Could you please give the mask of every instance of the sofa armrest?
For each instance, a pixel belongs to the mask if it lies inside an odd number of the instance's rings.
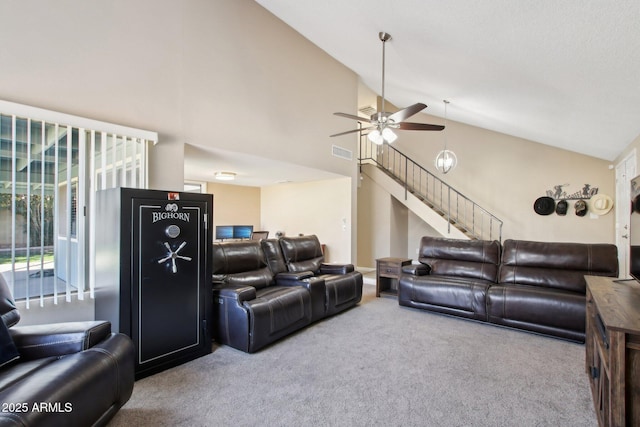
[[[84,322],[70,322],[41,325],[17,326],[10,329],[11,334],[22,360],[31,360],[54,356],[59,356],[83,351],[92,347],[111,336],[111,323],[107,321],[86,321]]]
[[[218,297],[230,298],[236,300],[240,306],[245,301],[252,300],[256,298],[256,290],[253,286],[230,285],[224,286],[214,285],[213,290],[214,300]]]
[[[117,369],[115,373],[118,379],[118,391],[115,397],[117,406],[120,407],[128,401],[132,394],[135,378],[135,348],[133,342],[129,336],[121,333],[112,333],[109,337],[90,349],[91,352],[99,352],[104,354],[114,361],[114,367]]]
[[[353,264],[341,264],[325,263],[321,263],[320,268],[320,274],[345,274],[353,272],[355,269]]]
[[[324,278],[314,276],[311,271],[305,271],[301,272],[283,272],[275,276],[276,284],[280,286],[302,286],[309,292],[311,299],[312,312],[311,321],[314,322],[325,316],[325,282]]]
[[[278,273],[275,277],[276,283],[279,285],[288,285],[288,282],[297,282],[292,284],[298,285],[300,281],[314,277],[314,273],[311,271],[302,271],[300,272],[284,272]]]
[[[412,265],[407,265],[402,267],[402,273],[411,275],[418,276],[428,275],[430,272],[430,268],[428,265],[422,264],[410,264]]]

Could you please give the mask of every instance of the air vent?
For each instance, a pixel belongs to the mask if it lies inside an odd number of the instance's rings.
[[[343,159],[351,161],[353,158],[353,154],[351,150],[334,145],[332,145],[332,155]]]
[[[366,106],[359,108],[359,110],[358,111],[364,114],[368,117],[370,117],[377,112],[375,107],[371,106]]]

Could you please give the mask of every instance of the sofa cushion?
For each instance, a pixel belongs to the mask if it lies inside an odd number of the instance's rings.
[[[273,286],[258,291],[256,299],[243,302],[244,307],[249,311],[250,325],[248,351],[253,352],[276,340],[285,336],[311,323],[312,313],[310,293],[303,286]]]
[[[494,282],[478,279],[474,279],[451,276],[429,275],[418,276],[404,275],[399,279],[398,292],[399,305],[426,309],[454,315],[482,320],[486,320],[486,291]]]
[[[589,244],[550,242],[538,242],[515,240],[506,240],[503,245],[502,263],[500,267],[498,282],[506,284],[519,284],[567,290],[584,295],[586,287],[584,275],[597,275],[617,277],[618,269],[617,249],[615,245],[609,244]]]
[[[264,321],[265,325],[269,325],[269,333],[273,334],[293,324],[306,317],[310,317],[310,303],[308,291],[300,286],[274,286],[267,289],[263,289],[257,293],[256,299],[249,301],[245,301],[244,305],[248,308],[258,317],[262,314],[265,317],[260,318],[254,318],[258,321]]]
[[[487,293],[487,310],[489,322],[556,336],[579,341],[584,341],[586,308],[585,296],[574,292],[534,286],[520,285],[504,285],[498,284],[490,287]]]
[[[32,374],[23,376],[17,381],[0,391],[0,401],[25,404],[29,411],[17,413],[0,413],[0,425],[42,425],[59,426],[68,425],[85,426],[94,425],[102,414],[111,414],[119,407],[113,404],[119,401],[119,394],[124,393],[124,384],[117,380],[121,377],[119,361],[107,354],[92,349],[83,352],[65,356],[52,361],[48,359],[41,363]],[[54,411],[48,410],[38,411],[30,410],[39,405],[61,405]]]
[[[259,241],[248,241],[244,242],[234,242],[231,244],[226,244],[214,243],[212,247],[212,275],[213,281],[223,282],[229,285],[240,286],[252,286],[257,289],[261,289],[271,285],[274,283],[273,275],[268,266],[262,249]]]
[[[18,363],[7,366],[0,372],[0,392],[25,378],[38,373],[36,372],[50,363],[54,363],[60,358],[53,355],[52,357],[28,361],[21,361]]]
[[[496,241],[472,240],[462,240],[425,236],[421,240],[418,262],[428,265],[433,275],[471,278],[495,282],[497,278],[500,255],[500,244]]]

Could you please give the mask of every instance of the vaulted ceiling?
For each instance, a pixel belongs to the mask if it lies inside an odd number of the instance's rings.
[[[449,119],[612,161],[640,133],[640,2],[636,0],[547,0],[525,1],[501,0],[480,1],[458,0],[322,0],[255,0],[261,5],[360,76],[364,84],[379,94],[381,90],[381,44],[377,32],[389,32],[393,38],[386,44],[386,99],[401,108],[421,101],[428,105],[426,112],[440,117],[444,115],[443,99],[450,101],[447,113]]]

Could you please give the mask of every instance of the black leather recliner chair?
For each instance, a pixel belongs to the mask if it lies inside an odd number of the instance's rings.
[[[283,237],[279,239],[283,257],[288,271],[296,273],[308,272],[315,277],[323,280],[325,288],[325,316],[333,315],[357,304],[362,298],[363,277],[361,273],[356,271],[352,264],[339,264],[325,263],[320,242],[315,235],[294,237]]]
[[[130,398],[134,384],[134,346],[130,338],[122,334],[112,334],[110,322],[103,321],[71,322],[17,327],[20,316],[4,279],[0,274],[0,312],[4,337],[3,350],[10,348],[18,351],[18,358],[4,364],[0,369],[0,403],[4,404],[0,413],[0,426],[74,426],[105,425]]]

